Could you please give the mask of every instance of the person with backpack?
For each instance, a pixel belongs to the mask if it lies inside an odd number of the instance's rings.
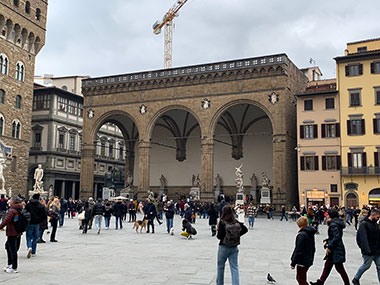
[[[378,223],[380,216],[380,210],[376,209],[372,209],[370,215],[364,218],[359,227],[357,234],[357,243],[361,250],[364,262],[358,270],[353,279],[352,282],[355,285],[360,285],[359,281],[361,277],[372,265],[372,261],[375,262],[377,269],[378,280],[380,284],[380,231]]]
[[[39,233],[39,224],[46,218],[46,214],[44,206],[40,203],[39,198],[40,200],[40,194],[34,194],[29,202],[25,207],[26,211],[30,212],[31,218],[30,223],[26,231],[27,251],[27,258],[30,258],[31,256],[35,256],[37,248],[37,244]]]
[[[218,230],[217,237],[220,241],[219,244],[217,262],[217,270],[216,285],[224,285],[224,278],[225,264],[228,258],[230,266],[232,281],[232,285],[239,285],[238,254],[238,246],[240,243],[240,237],[249,231],[245,225],[237,221],[235,213],[231,207],[231,206],[227,204],[223,207],[222,212],[218,226]]]
[[[296,279],[299,285],[307,285],[307,272],[309,268],[313,265],[314,257],[316,249],[315,248],[315,235],[317,231],[314,227],[308,225],[308,219],[305,217],[301,217],[297,220],[297,224],[300,229],[296,238],[295,248],[291,257],[291,264],[290,266],[293,271],[296,267]]]
[[[21,201],[19,197],[15,196],[10,199],[9,203],[10,209],[7,214],[5,218],[0,225],[0,229],[3,229],[6,225],[6,232],[7,240],[5,244],[6,252],[7,250],[8,263],[4,270],[5,272],[10,273],[18,273],[18,257],[17,253],[19,249],[20,245],[22,232],[16,231],[16,223],[20,223],[20,214],[23,207]]]
[[[311,285],[323,285],[328,277],[333,267],[337,270],[343,280],[345,285],[349,285],[350,284],[348,276],[346,272],[343,264],[346,260],[345,255],[345,247],[343,243],[343,229],[345,228],[345,224],[339,217],[338,211],[334,209],[330,209],[327,214],[328,218],[328,239],[324,240],[324,247],[326,250],[325,263],[323,271],[319,279],[315,282],[310,282]]]

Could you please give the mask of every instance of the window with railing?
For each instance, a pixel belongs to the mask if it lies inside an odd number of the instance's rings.
[[[368,172],[367,165],[367,163],[366,152],[351,152],[347,154],[348,156],[348,172],[353,174],[358,173],[362,173],[364,174]]]

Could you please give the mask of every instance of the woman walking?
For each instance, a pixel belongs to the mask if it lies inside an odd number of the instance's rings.
[[[253,229],[256,216],[257,216],[257,210],[253,203],[250,203],[247,209],[247,213],[249,225],[249,229]]]
[[[50,242],[58,242],[55,238],[56,233],[58,224],[60,208],[60,202],[58,197],[55,197],[53,201],[50,205],[49,211],[50,221],[52,227],[52,231],[50,237]]]
[[[311,285],[323,285],[331,272],[333,265],[341,276],[343,280],[345,285],[350,285],[349,279],[344,267],[343,263],[346,261],[345,256],[345,247],[342,240],[343,234],[343,229],[346,227],[343,221],[339,219],[339,215],[337,210],[331,209],[327,213],[328,221],[328,239],[324,240],[324,246],[326,249],[325,263],[323,271],[320,278],[315,282],[310,282]]]
[[[218,212],[215,208],[214,204],[212,203],[209,208],[208,212],[209,220],[209,224],[211,228],[212,237],[216,235],[216,228],[218,216]]]
[[[240,243],[240,236],[241,236],[248,232],[248,230],[243,223],[239,223],[235,217],[235,213],[230,205],[225,205],[222,210],[222,214],[218,226],[218,230],[217,237],[220,241],[218,250],[217,265],[217,272],[216,285],[224,285],[224,279],[225,263],[228,258],[230,267],[232,280],[232,285],[239,285],[238,255],[238,246]]]

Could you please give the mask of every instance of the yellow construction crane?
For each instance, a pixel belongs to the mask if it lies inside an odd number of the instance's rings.
[[[161,32],[162,27],[165,27],[164,51],[164,66],[166,69],[172,67],[172,36],[173,20],[177,15],[178,17],[178,12],[185,4],[188,0],[177,0],[176,2],[169,10],[165,15],[161,21],[156,21],[153,25],[153,33],[157,35],[159,35]]]

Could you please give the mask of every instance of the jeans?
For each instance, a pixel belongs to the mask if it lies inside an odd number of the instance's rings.
[[[366,255],[363,255],[363,258],[364,262],[360,267],[354,277],[355,278],[359,281],[361,277],[364,273],[366,271],[371,267],[373,261],[375,262],[377,269],[377,273],[379,282],[380,284],[380,255],[374,255],[370,256]]]
[[[341,276],[342,280],[343,280],[345,285],[350,285],[349,279],[344,267],[343,263],[337,263],[335,264],[329,261],[326,261],[324,267],[321,277],[318,279],[323,283],[324,283],[328,277],[334,265],[337,271]]]
[[[27,249],[28,248],[32,248],[32,254],[36,254],[37,244],[38,237],[39,233],[39,224],[30,224],[27,229],[26,232]]]
[[[57,229],[58,219],[51,219],[50,222],[52,227],[52,231],[50,237],[50,241],[56,240],[55,239]]]
[[[7,250],[8,265],[12,265],[13,270],[14,269],[17,269],[18,265],[18,257],[17,253],[19,249],[21,240],[21,236],[8,236],[5,244],[6,252]]]
[[[108,228],[109,228],[110,222],[111,217],[105,217],[105,227]]]
[[[232,281],[232,285],[239,285],[239,281],[238,260],[238,253],[239,251],[237,246],[235,247],[230,247],[223,245],[219,245],[218,251],[217,264],[217,273],[216,284],[219,285],[223,285],[224,283],[224,279],[225,263],[228,258],[231,272]]]
[[[307,272],[309,268],[310,267],[305,267],[297,265],[296,269],[297,273],[296,275],[296,279],[299,285],[308,285],[307,278]]]
[[[167,231],[169,233],[171,228],[173,227],[173,218],[171,219],[166,219]]]
[[[95,218],[95,225],[97,230],[100,230],[101,228],[103,216],[101,215],[96,215]]]
[[[254,216],[250,216],[249,218],[248,216],[249,227],[253,228],[255,220],[255,217]]]
[[[122,229],[122,217],[120,217],[116,216],[116,229],[118,229],[118,224],[120,224],[120,229]]]
[[[283,218],[285,218],[287,222],[288,220],[287,214],[281,214],[280,222],[281,220],[282,222]]]
[[[64,223],[64,220],[65,212],[61,213],[60,211],[59,216],[59,226],[62,227]]]

